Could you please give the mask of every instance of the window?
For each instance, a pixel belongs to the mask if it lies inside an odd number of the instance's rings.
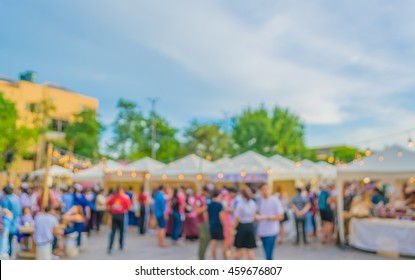
[[[51,126],[52,131],[60,132],[64,132],[66,128],[68,125],[68,121],[55,119],[52,119]]]
[[[27,103],[26,104],[26,111],[34,113],[38,111],[38,105],[37,103],[29,102]]]

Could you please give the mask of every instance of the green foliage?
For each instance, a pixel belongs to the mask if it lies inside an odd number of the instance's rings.
[[[232,142],[231,135],[224,130],[219,124],[200,124],[195,120],[191,122],[189,127],[185,129],[184,134],[186,140],[184,144],[184,148],[187,154],[193,153],[202,155],[203,156],[210,156],[212,160],[216,160],[220,158],[226,154],[230,154],[232,148],[231,143]],[[198,149],[202,147],[202,150]]]
[[[16,108],[14,103],[9,101],[4,98],[2,93],[0,92],[0,161],[0,170],[4,170],[6,168],[5,163],[5,159],[7,151],[13,151],[15,159],[16,158],[24,154],[29,147],[34,144],[37,134],[36,129],[27,127],[22,125],[20,126],[17,125],[18,116]]]
[[[353,147],[344,146],[342,147],[337,147],[332,150],[333,156],[336,160],[339,160],[343,162],[348,162],[346,163],[353,161],[359,153],[362,156],[364,156],[364,153],[359,151],[358,149]]]
[[[116,119],[113,124],[114,134],[112,141],[108,147],[112,154],[121,159],[135,160],[147,156],[151,156],[152,138],[152,121],[151,117],[146,117],[138,108],[137,104],[131,101],[120,99],[117,105],[119,112]],[[166,120],[155,113],[155,122],[157,134],[157,141],[159,148],[156,154],[157,160],[164,161],[171,161],[184,154],[176,137],[177,129],[173,128]]]
[[[89,109],[84,109],[84,110],[74,115],[74,121],[68,125],[65,131],[65,136],[67,143],[66,143],[73,152],[80,155],[91,158],[98,158],[98,153],[100,134],[103,128],[102,124],[97,120],[97,115],[95,110]]]
[[[277,153],[295,159],[303,155],[306,150],[304,142],[304,126],[299,117],[293,114],[289,110],[285,110],[275,107],[270,115],[263,105],[256,109],[249,108],[245,110],[239,115],[234,118],[233,137],[235,141],[240,147],[240,152],[251,150],[267,155],[272,155]]]

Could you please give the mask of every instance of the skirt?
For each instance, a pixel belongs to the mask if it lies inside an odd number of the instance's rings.
[[[241,249],[243,248],[248,249],[252,249],[256,248],[255,228],[253,223],[239,223],[237,227],[237,232],[236,232],[234,245],[237,249]]]

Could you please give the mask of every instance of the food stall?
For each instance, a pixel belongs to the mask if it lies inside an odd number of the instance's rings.
[[[198,156],[194,154],[191,154],[170,163],[166,165],[162,168],[154,172],[151,176],[150,184],[152,188],[157,186],[158,184],[162,184],[168,187],[184,186],[186,188],[190,188],[195,191],[201,188],[208,180],[209,173],[208,172],[213,165],[213,163]]]
[[[48,186],[63,184],[70,184],[72,179],[73,179],[74,174],[72,171],[65,168],[57,165],[54,165],[50,167],[48,175]],[[45,168],[37,170],[36,170],[30,173],[29,176],[29,181],[43,183],[44,178],[45,174]]]
[[[388,192],[389,197],[385,200],[385,202],[371,208],[370,215],[364,214],[361,218],[350,216],[350,211],[338,211],[339,231],[340,242],[344,244],[348,241],[350,245],[359,249],[376,252],[384,252],[411,256],[415,256],[415,217],[413,209],[407,206],[404,198],[399,198],[403,190],[398,188],[404,182],[413,183],[415,174],[415,153],[398,146],[393,146],[375,154],[356,160],[345,167],[339,167],[336,182],[338,190],[338,209],[344,209],[344,194],[343,189],[346,182],[356,181],[358,184],[368,186],[378,183],[391,186],[392,191]],[[368,191],[363,190],[364,196],[361,200],[364,204],[368,199],[371,206],[370,197],[370,187]],[[346,220],[350,222],[345,223]]]

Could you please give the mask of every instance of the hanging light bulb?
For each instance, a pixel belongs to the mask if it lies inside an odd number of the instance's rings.
[[[367,156],[370,156],[372,153],[370,149],[368,147],[365,152],[366,157]]]
[[[408,145],[409,148],[412,148],[414,145],[414,143],[410,137],[408,140],[407,146]]]

